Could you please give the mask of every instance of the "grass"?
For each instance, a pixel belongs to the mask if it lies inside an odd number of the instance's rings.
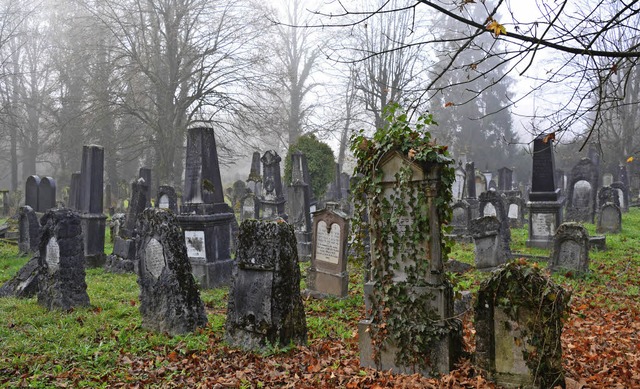
[[[183,355],[194,353],[218,354],[225,346],[223,339],[228,288],[201,291],[201,295],[207,309],[209,324],[203,331],[174,337],[149,331],[141,327],[136,276],[106,273],[101,269],[89,269],[86,278],[92,307],[75,309],[71,312],[48,311],[38,305],[36,299],[0,298],[0,349],[4,350],[0,358],[0,383],[5,382],[10,386],[22,383],[34,387],[56,386],[54,378],[72,374],[83,378],[77,384],[89,387],[106,387],[105,376],[113,381],[130,382],[124,358],[135,359],[149,365],[149,369],[158,369],[166,364],[166,355],[173,351]],[[607,236],[608,251],[591,251],[590,273],[579,277],[569,274],[553,274],[554,280],[573,290],[574,295],[591,299],[595,306],[616,309],[621,303],[610,294],[635,299],[640,295],[638,279],[640,263],[640,209],[632,208],[623,218],[623,231],[619,234]],[[353,341],[358,321],[365,315],[362,291],[362,268],[360,264],[349,263],[350,293],[345,299],[331,298],[323,300],[309,299],[304,300],[310,342],[320,339],[333,339],[344,343],[347,348],[357,347]],[[0,284],[10,279],[29,258],[17,256],[17,247],[0,243]],[[474,271],[458,276],[451,276],[458,290],[477,290],[479,283],[489,274]],[[548,256],[547,250],[525,248],[526,229],[512,229],[513,250],[535,255]],[[453,244],[450,257],[473,265],[473,244]],[[275,347],[263,357],[289,351]],[[8,372],[19,371],[23,377],[5,377]],[[301,263],[301,272],[304,279],[309,263]],[[170,383],[173,375],[167,374],[162,378],[166,384]],[[595,225],[585,225],[591,234],[595,234]]]

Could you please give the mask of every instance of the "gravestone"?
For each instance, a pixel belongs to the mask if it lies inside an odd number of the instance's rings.
[[[185,168],[185,181],[183,195],[183,203],[177,218],[184,232],[184,237],[194,276],[202,288],[212,288],[229,284],[233,265],[231,257],[231,234],[232,224],[235,220],[234,212],[224,201],[224,196],[220,174],[214,131],[210,128],[190,128],[187,139],[187,150]]]
[[[617,176],[617,180],[615,181],[621,182],[626,188],[630,188],[630,183],[626,165],[621,163],[618,167]]]
[[[596,229],[596,233],[617,233],[621,232],[621,227],[622,221],[620,208],[616,205],[611,203],[606,203],[600,209],[598,221]]]
[[[421,165],[394,149],[383,155],[377,163],[380,175],[376,190],[368,195],[368,204],[376,204],[378,209],[369,208],[371,242],[380,242],[380,244],[371,244],[371,262],[379,269],[372,272],[372,278],[364,284],[366,305],[373,308],[368,310],[367,318],[358,323],[360,365],[400,373],[420,373],[426,376],[449,372],[457,361],[461,350],[460,322],[453,317],[453,297],[452,286],[445,278],[442,254],[442,221],[437,205],[436,198],[441,179],[441,170],[447,168],[448,162]],[[381,340],[374,335],[382,327],[386,329],[393,320],[403,320],[407,326],[427,325],[441,335],[429,341],[429,349],[407,350],[409,346],[392,330]],[[390,310],[388,315],[380,312],[382,301],[381,296],[384,292],[383,282],[390,284],[386,288],[396,288],[414,297],[416,313],[413,319],[397,317],[407,303],[398,303],[384,308]],[[415,204],[413,209],[403,211],[385,204],[392,198],[409,195],[399,193],[397,187],[397,173],[406,169],[411,169],[410,187],[405,189],[416,196],[417,191],[421,191],[421,204]],[[420,366],[398,361],[398,356],[403,350],[423,362]],[[374,223],[371,214],[388,212],[390,219],[398,219],[393,223]],[[401,248],[392,244],[396,235],[402,238],[405,233],[418,234],[423,239],[402,239],[403,243]],[[413,212],[420,212],[429,222],[428,227],[413,223]],[[431,321],[425,323],[421,317],[433,317]],[[408,201],[407,196],[397,201]]]
[[[142,326],[157,332],[166,332],[172,335],[188,333],[205,326],[207,322],[206,312],[193,276],[182,232],[173,213],[163,209],[147,208],[138,216],[137,227],[139,237],[136,258],[138,262],[138,283],[140,287],[140,311],[142,318]]]
[[[522,228],[526,222],[525,218],[526,202],[520,197],[515,195],[511,195],[506,197],[506,207],[507,215],[509,222],[509,226],[512,228]]]
[[[601,208],[604,204],[609,203],[616,204],[614,205],[620,206],[620,204],[617,190],[609,186],[603,186],[598,192],[598,207]]]
[[[287,219],[285,212],[285,200],[283,196],[283,192],[280,165],[281,157],[273,150],[269,150],[262,156],[261,161],[263,165],[263,177],[262,194],[260,200],[260,218],[264,220],[273,220],[280,218]]]
[[[43,212],[56,207],[56,180],[49,176],[41,178],[38,188],[38,211]]]
[[[488,190],[488,184],[486,179],[484,175],[480,173],[476,172],[475,175],[475,190],[477,195],[478,195]]]
[[[549,262],[549,268],[553,271],[571,271],[577,273],[586,273],[589,269],[589,235],[587,231],[581,224],[569,222],[561,225],[557,230],[554,239],[554,243]]]
[[[252,156],[252,161],[249,175],[246,181],[249,188],[255,196],[261,194],[262,186],[261,163],[261,156],[259,151],[255,151]]]
[[[10,211],[10,201],[9,190],[0,190],[0,194],[2,195],[2,215],[7,216],[9,215]]]
[[[347,247],[349,232],[349,223],[347,214],[339,210],[337,203],[327,202],[325,209],[314,212],[313,217],[313,246],[311,258],[311,265],[308,270],[307,279],[307,293],[314,297],[335,296],[342,298],[348,296]]]
[[[40,209],[38,203],[39,198],[38,193],[39,186],[41,179],[38,175],[32,175],[27,178],[25,185],[25,205],[31,207],[35,212],[40,212]]]
[[[511,257],[509,227],[502,222],[495,216],[484,216],[470,221],[469,233],[474,241],[474,249],[475,267],[479,270],[493,270],[498,266],[505,263]]]
[[[31,206],[26,205],[19,208],[18,217],[19,236],[18,237],[18,246],[20,255],[25,255],[33,253],[38,250],[39,240],[39,227],[38,218]]]
[[[145,203],[145,207],[151,207],[151,199],[155,197],[155,192],[154,188],[152,184],[152,170],[149,168],[142,167],[139,169],[139,173],[138,177],[144,181],[138,181],[140,182],[148,187],[147,205]]]
[[[552,244],[556,228],[563,222],[563,214],[562,209],[565,199],[555,181],[555,163],[553,147],[553,139],[549,139],[544,133],[534,139],[532,171],[532,182],[528,197],[527,207],[529,211],[528,236],[526,247],[550,248]]]
[[[450,224],[453,228],[451,233],[456,237],[464,237],[468,234],[468,230],[471,219],[472,221],[471,207],[465,199],[461,201],[457,202],[452,206],[452,220]]]
[[[606,173],[602,175],[602,187],[609,186],[613,183],[613,174],[611,173]]]
[[[629,212],[629,188],[624,183],[620,181],[616,181],[611,184],[611,188],[612,188],[616,191],[618,203],[620,207],[622,212]]]
[[[466,162],[465,169],[465,175],[466,179],[465,188],[465,201],[469,204],[471,213],[471,218],[477,218],[479,214],[477,194],[482,192],[476,192],[476,184],[475,167],[474,162]]]
[[[487,216],[495,216],[501,224],[501,232],[508,241],[510,241],[511,237],[509,225],[509,220],[508,215],[505,209],[505,196],[496,191],[487,191],[479,195],[479,201],[480,217]]]
[[[300,291],[300,271],[297,256],[295,234],[292,226],[286,223],[263,221],[253,219],[245,221],[240,225],[239,242],[236,257],[237,265],[234,269],[233,284],[229,294],[225,332],[225,338],[229,344],[246,349],[263,349],[269,345],[287,346],[291,343],[302,345],[306,344],[307,334],[305,314]]]
[[[37,255],[29,260],[16,274],[13,278],[4,283],[0,288],[0,297],[30,298],[36,296],[38,290],[39,270],[39,256]]]
[[[103,213],[103,185],[104,163],[104,147],[96,145],[84,145],[83,149],[82,162],[79,186],[79,200],[78,211],[81,219],[84,243],[84,253],[86,260],[86,266],[90,268],[95,267],[101,267],[105,264],[106,258],[104,251],[106,221],[107,217]]]
[[[252,219],[256,219],[256,199],[254,193],[249,192],[244,198],[241,205],[241,215],[240,217],[241,221]]]
[[[82,225],[81,219],[75,211],[64,208],[48,210],[41,219],[42,231],[39,247],[39,284],[37,296],[38,304],[50,310],[57,309],[67,311],[76,307],[85,307],[90,305],[85,278],[85,261]]]
[[[296,235],[298,255],[300,261],[307,262],[311,259],[311,217],[309,212],[310,206],[310,183],[305,181],[304,172],[305,172],[307,163],[305,155],[301,151],[296,151],[291,156],[292,179],[291,184],[288,188],[289,192],[287,204],[287,211],[289,218],[288,222],[293,226]]]
[[[172,186],[162,185],[158,189],[156,207],[162,209],[168,209],[174,213],[178,213],[177,196],[175,189]]]
[[[69,194],[68,207],[74,210],[78,210],[80,205],[80,187],[81,175],[80,171],[75,173],[72,173],[70,183]]]
[[[504,167],[498,170],[498,185],[497,190],[502,191],[511,191],[513,188],[513,170],[506,167]]]
[[[475,312],[476,346],[475,361],[499,387],[510,388],[552,388],[565,385],[564,378],[561,339],[563,325],[562,317],[567,314],[570,295],[543,274],[540,269],[532,268],[514,261],[504,266],[481,284],[475,304]]]
[[[588,158],[582,158],[573,168],[571,174],[571,178],[568,189],[567,220],[573,221],[593,223],[597,204],[598,172],[597,166]]]
[[[459,165],[455,170],[455,180],[453,184],[452,191],[452,200],[454,203],[459,201],[464,198],[465,190],[465,177],[466,171]]]

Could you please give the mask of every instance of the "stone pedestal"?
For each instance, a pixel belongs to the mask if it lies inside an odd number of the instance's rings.
[[[231,225],[235,217],[233,213],[218,213],[209,215],[187,214],[177,215],[178,222],[183,230],[187,252],[192,268],[192,272],[195,278],[199,283],[201,288],[213,288],[230,284],[233,264],[230,253]]]
[[[553,239],[557,228],[563,221],[563,206],[565,199],[563,196],[559,196],[557,201],[530,201],[526,203],[529,210],[529,219],[528,238],[526,242],[526,247],[535,247],[549,249],[553,244]]]
[[[104,266],[106,260],[106,256],[104,252],[106,220],[108,218],[103,214],[99,214],[81,213],[80,217],[83,234],[84,248],[87,268],[100,267]]]

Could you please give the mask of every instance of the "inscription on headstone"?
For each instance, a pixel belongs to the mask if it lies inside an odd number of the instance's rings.
[[[168,195],[164,194],[159,198],[159,206],[157,207],[164,209],[169,209],[170,207],[169,199]]]
[[[55,237],[51,237],[49,241],[46,246],[46,254],[45,259],[47,263],[49,272],[51,273],[55,272],[59,269],[60,259],[60,250],[59,246]]]
[[[579,269],[581,265],[580,254],[582,249],[581,245],[577,242],[573,240],[567,240],[562,242],[560,246],[559,257],[562,258],[562,267],[570,269]]]
[[[508,217],[511,219],[517,219],[519,216],[519,209],[518,205],[519,204],[513,203],[509,205],[508,212]]]
[[[497,216],[496,210],[492,203],[487,203],[484,208],[483,213],[484,216]]]
[[[162,245],[157,239],[151,238],[146,248],[145,253],[145,265],[148,272],[153,275],[154,278],[158,279],[166,265],[166,262]]]
[[[316,250],[316,260],[337,264],[339,260],[340,250],[340,226],[334,223],[330,227],[330,231],[327,230],[327,224],[323,221],[319,221],[318,226],[315,251]]]
[[[532,221],[532,229],[533,235],[538,236],[547,236],[555,234],[555,215],[550,213],[537,213],[531,215]]]
[[[187,249],[187,253],[189,258],[206,258],[205,247],[205,238],[204,231],[185,231],[185,242]]]

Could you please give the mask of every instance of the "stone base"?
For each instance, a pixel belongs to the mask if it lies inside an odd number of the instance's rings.
[[[312,267],[310,267],[307,274],[307,289],[304,293],[316,298],[324,298],[328,296],[335,296],[341,298],[348,296],[348,284],[349,278],[347,272],[337,274],[333,274],[320,271]]]
[[[298,254],[298,258],[299,262],[309,262],[311,259],[311,242],[303,242],[299,240],[298,241],[297,246]]]
[[[106,257],[107,257],[105,253],[97,253],[99,254],[87,255],[85,253],[85,268],[97,268],[104,267],[104,266],[106,262]]]
[[[234,260],[232,259],[223,260],[215,262],[209,262],[191,259],[192,273],[196,281],[199,285],[201,289],[210,289],[230,285],[232,278],[232,272],[234,264]]]
[[[118,274],[133,273],[138,274],[138,261],[134,259],[126,259],[113,254],[106,257],[106,262],[104,267],[105,271],[112,273]]]
[[[558,201],[530,201],[526,204],[529,211],[528,236],[526,243],[526,247],[533,247],[546,249],[550,249],[553,245],[553,240],[556,230],[563,221],[563,216],[562,207],[566,199],[560,195]],[[531,192],[529,196],[531,200]]]
[[[426,377],[435,377],[441,374],[446,374],[453,370],[461,354],[462,346],[462,336],[461,325],[458,331],[453,332],[444,338],[434,343],[431,353],[436,357],[435,363],[427,369],[419,369],[414,366],[398,365],[395,360],[398,350],[397,346],[387,339],[381,350],[380,361],[380,365],[376,364],[373,358],[373,351],[369,328],[371,324],[371,320],[363,320],[358,323],[360,358],[360,367],[368,367],[384,371],[390,371],[395,374],[410,374],[419,373]]]
[[[80,214],[81,223],[84,242],[85,263],[85,267],[88,268],[103,267],[106,261],[106,254],[104,253],[106,221],[107,217],[102,214],[87,214]]]
[[[594,236],[590,236],[589,239],[589,249],[596,249],[600,251],[605,251],[607,250],[606,241],[606,235],[598,235]]]

